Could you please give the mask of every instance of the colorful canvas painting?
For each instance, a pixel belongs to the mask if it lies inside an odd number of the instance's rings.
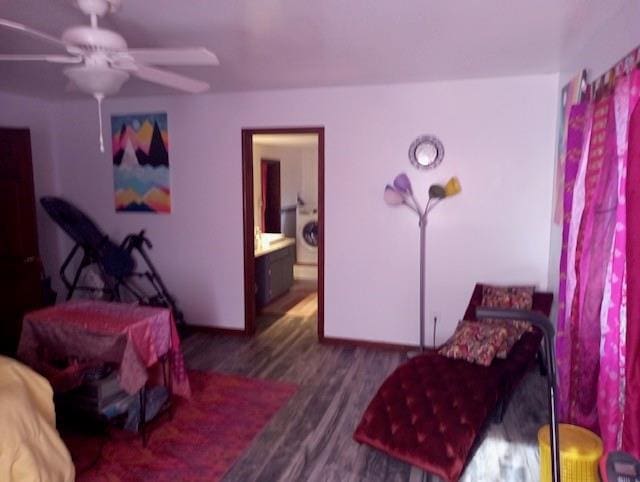
[[[115,198],[116,212],[140,212],[169,213],[171,209],[168,145],[167,114],[163,113],[114,115],[111,119]]]

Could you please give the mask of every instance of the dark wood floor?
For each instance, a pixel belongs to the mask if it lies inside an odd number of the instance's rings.
[[[190,369],[208,370],[295,383],[300,388],[287,405],[279,411],[225,477],[225,481],[386,481],[430,482],[440,480],[413,467],[353,441],[352,434],[367,404],[383,380],[405,357],[401,353],[343,346],[320,345],[316,340],[314,316],[304,318],[287,315],[260,318],[258,333],[252,338],[196,333],[182,343],[187,363]],[[537,374],[532,372],[517,391],[501,425],[493,425],[461,479],[467,482],[517,481],[538,481],[537,428],[546,421],[544,382]]]

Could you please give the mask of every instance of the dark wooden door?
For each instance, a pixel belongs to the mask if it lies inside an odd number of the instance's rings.
[[[41,305],[41,279],[42,267],[38,251],[38,247],[30,138],[29,130],[23,129],[0,128],[0,352],[10,354],[15,352],[20,333],[22,316],[27,311]]]
[[[263,232],[270,233],[281,233],[281,184],[280,161],[262,159],[262,168],[263,176],[262,185],[263,193],[264,227]]]

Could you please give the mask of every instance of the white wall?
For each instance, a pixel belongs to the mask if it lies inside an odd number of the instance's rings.
[[[58,242],[57,227],[44,211],[38,200],[42,195],[58,193],[58,184],[53,155],[55,139],[52,134],[52,105],[48,102],[12,94],[0,93],[0,127],[12,127],[29,128],[31,137],[32,159],[34,178],[34,189],[36,200],[36,210],[40,253],[43,260],[46,275],[52,278],[55,288],[61,297],[61,286],[57,276],[60,265]]]
[[[236,328],[243,327],[241,133],[242,127],[325,126],[326,242],[325,334],[329,336],[401,343],[417,343],[418,275],[417,220],[409,210],[388,208],[382,201],[383,187],[398,173],[405,170],[413,180],[418,197],[424,201],[428,185],[458,174],[463,186],[462,194],[445,202],[433,212],[428,234],[428,310],[441,314],[440,341],[450,334],[463,312],[475,281],[533,283],[546,288],[547,278],[558,75],[537,76],[384,86],[292,90],[188,97],[184,96],[131,99],[109,99],[105,104],[105,125],[111,113],[168,111],[173,212],[170,216],[114,212],[110,153],[98,153],[96,107],[92,101],[67,102],[56,105],[54,131],[61,192],[91,214],[107,232],[117,239],[145,226],[154,244],[152,255],[171,290],[175,292],[189,323]],[[443,164],[433,172],[416,172],[409,163],[406,152],[411,141],[422,133],[436,133],[443,141],[447,152]]]
[[[563,55],[563,62],[559,80],[559,91],[574,76],[583,69],[587,69],[589,81],[593,80],[605,72],[624,56],[640,45],[640,1],[630,1],[625,3],[623,7],[605,22],[597,33],[589,38],[577,39],[572,45],[568,45]],[[557,294],[559,282],[559,268],[562,237],[562,226],[552,223],[550,236],[549,277],[548,285]]]

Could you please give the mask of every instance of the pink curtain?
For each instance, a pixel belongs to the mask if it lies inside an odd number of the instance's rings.
[[[563,247],[561,259],[556,350],[558,363],[559,393],[559,413],[561,420],[589,428],[601,434],[606,450],[623,449],[639,455],[640,442],[640,217],[637,213],[640,206],[640,111],[637,107],[640,90],[640,73],[636,69],[632,74],[618,77],[612,90],[595,101],[588,101],[573,108],[569,120],[564,208]],[[627,278],[629,286],[629,307],[627,312]],[[630,213],[636,208],[635,220]]]
[[[626,251],[627,255],[627,315],[626,336],[621,337],[626,340],[626,365],[624,397],[624,410],[622,448],[640,458],[640,214],[640,103],[637,99],[640,95],[640,73],[636,69],[631,77],[629,110],[631,114],[628,137],[629,141],[627,167],[626,201],[627,227]]]
[[[560,394],[559,415],[561,419],[568,419],[568,406],[566,402],[569,397],[569,372],[571,356],[570,339],[571,333],[568,329],[566,321],[568,291],[569,293],[567,267],[569,263],[569,247],[573,206],[574,190],[578,177],[580,162],[585,146],[585,140],[590,132],[591,110],[587,102],[572,107],[568,117],[567,146],[565,165],[563,203],[563,226],[558,297],[557,342],[556,352],[558,358],[564,361],[558,365],[559,390]],[[572,279],[572,285],[570,291],[572,297],[575,284]]]
[[[576,187],[584,192],[584,207],[579,225],[575,248],[575,265],[568,268],[575,270],[576,283],[570,308],[568,322],[571,333],[570,345],[571,357],[569,380],[569,398],[568,402],[569,418],[573,423],[592,429],[597,425],[596,405],[600,331],[599,322],[595,325],[589,306],[585,306],[586,296],[591,274],[590,265],[592,257],[600,248],[593,245],[594,219],[599,201],[597,196],[601,182],[601,175],[606,161],[605,156],[609,114],[611,99],[609,95],[595,102],[591,133],[584,180],[584,184]]]
[[[614,97],[614,106],[616,133],[616,146],[617,168],[619,175],[617,186],[618,202],[615,216],[616,226],[612,248],[609,257],[601,311],[602,360],[598,378],[598,408],[600,432],[606,447],[618,449],[621,445],[622,416],[624,409],[624,387],[625,341],[621,334],[621,327],[626,327],[626,314],[624,290],[625,281],[626,249],[626,215],[625,204],[627,149],[627,130],[629,115],[629,78],[623,78],[616,85]]]

